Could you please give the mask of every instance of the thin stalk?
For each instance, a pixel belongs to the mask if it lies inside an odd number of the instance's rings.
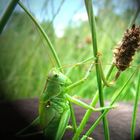
[[[75,137],[79,137],[84,128],[92,113],[93,112],[89,109],[88,109],[85,114],[78,128],[77,129],[76,134],[75,132]],[[91,104],[90,102],[90,106],[94,107],[97,103],[98,101],[99,96],[97,95],[99,95],[98,92],[98,90],[95,94],[94,99],[93,97]],[[106,79],[108,80],[113,70],[114,66],[115,65],[111,65],[111,66],[107,74]],[[103,87],[105,87],[104,85]]]
[[[20,2],[17,3],[20,5],[20,6],[27,14],[32,20],[34,23],[38,28],[41,33],[45,39],[48,45],[48,46],[52,53],[57,65],[60,69],[61,72],[63,72],[61,64],[56,52],[48,36],[45,32],[41,26],[31,14],[24,5]]]
[[[137,113],[138,103],[139,96],[140,84],[140,71],[139,73],[139,78],[137,83],[137,87],[135,100],[134,104],[133,113],[131,127],[131,140],[134,140],[135,138],[135,134],[136,120]]]
[[[94,16],[92,4],[92,0],[85,0],[85,4],[88,15],[89,22],[90,24],[92,37],[93,45],[93,54],[96,59],[95,61],[96,65],[95,64],[96,69],[96,73],[97,81],[98,85],[99,95],[100,106],[103,107],[104,107],[104,101],[103,90],[101,76],[99,62],[98,53],[97,55],[98,51],[97,46],[96,29],[95,16]],[[104,116],[103,119],[103,125],[105,137],[106,140],[109,140],[110,139],[109,136],[108,122],[106,116]],[[103,111],[102,112],[103,114]]]
[[[73,107],[71,102],[69,102],[70,109],[71,113],[72,124],[74,132],[76,132],[77,126],[76,120]]]
[[[100,73],[102,80],[105,86],[109,87],[113,85],[115,83],[113,82],[108,82],[106,78],[105,77],[102,66],[100,59],[99,61]]]
[[[11,0],[8,5],[4,12],[3,13],[0,19],[0,34],[1,34],[5,26],[8,21],[8,20],[10,17],[12,13],[13,12],[16,5],[19,0]]]
[[[53,23],[56,17],[59,13],[65,1],[66,0],[62,0],[61,3],[60,3],[58,8],[55,13],[53,12],[52,11],[53,15],[52,18],[49,24],[46,28],[46,29],[50,29],[49,28]],[[53,1],[52,0],[52,2],[53,2]],[[46,7],[45,6],[45,8],[46,8]]]
[[[71,111],[71,115],[72,121],[73,131],[76,132],[77,128],[76,118],[75,117],[74,110],[72,106],[72,104],[69,100],[70,109]],[[67,72],[67,74],[65,75],[67,75],[71,72],[74,67],[81,65],[91,60],[93,60],[94,57],[92,57],[94,56],[90,57],[82,61],[77,63],[71,68],[69,72]],[[89,74],[91,70],[92,66],[93,68],[93,63],[90,65],[92,65],[87,72],[85,77],[81,80],[80,79],[80,84],[82,80],[84,82]],[[74,82],[73,86],[67,87],[66,90],[67,91],[70,89],[68,88],[72,88],[78,85],[76,84],[79,84],[79,81],[75,83]]]
[[[115,65],[113,64],[112,64],[107,74],[106,79],[107,80],[108,80],[113,70]]]
[[[78,128],[77,129],[75,136],[76,137],[78,137],[80,135],[84,128],[91,115],[92,111],[88,109],[85,114]],[[93,107],[97,104],[98,100],[98,96],[99,98],[98,94],[98,90],[95,94],[94,99],[93,97],[91,104],[89,105]],[[106,79],[108,80],[113,70],[114,66],[114,64],[112,64],[107,74]],[[104,85],[103,87],[105,87]]]
[[[128,27],[131,27],[135,22],[139,14],[140,10],[140,5],[139,5],[135,13],[130,22]]]
[[[73,140],[74,140],[78,139],[84,128],[91,115],[92,111],[93,110],[88,109],[85,114],[80,124],[77,129],[75,134],[74,135]],[[92,100],[91,104],[89,105],[91,106],[95,106],[97,104],[99,96],[98,92],[97,91],[93,99]]]
[[[91,127],[82,138],[82,140],[86,140],[85,137],[85,136],[88,137],[94,130],[98,125],[102,119],[109,111],[109,109],[106,110],[102,113],[100,117],[98,117],[98,118],[95,122]],[[137,70],[133,72],[133,73],[126,82],[123,86],[118,93],[114,94],[114,95],[110,104],[110,106],[113,105],[120,96],[122,92],[132,78],[138,69],[135,69]]]

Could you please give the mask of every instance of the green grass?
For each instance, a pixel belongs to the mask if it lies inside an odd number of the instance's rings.
[[[50,52],[47,48],[44,40],[28,16],[23,13],[15,13],[11,18],[8,23],[8,27],[3,33],[0,38],[0,86],[3,91],[5,98],[15,99],[17,98],[38,96],[41,92],[44,85],[47,74],[50,68],[55,67],[55,62]],[[53,25],[47,31],[52,42],[57,52],[61,62],[64,67],[64,71],[67,72],[71,68],[71,64],[74,64],[81,61],[88,57],[92,56],[92,44],[86,44],[86,37],[90,35],[90,30],[88,22],[82,22],[80,26],[76,27],[69,25],[66,30],[63,38],[57,38],[54,32]],[[104,12],[104,10],[101,10],[99,15],[96,19],[97,23],[97,35],[98,49],[100,54],[101,54],[100,58],[102,61],[104,72],[106,74],[110,66],[111,62],[113,58],[113,54],[112,50],[115,48],[117,43],[121,40],[123,33],[126,29],[129,23],[130,19],[125,19],[121,16],[115,15],[112,10],[108,8],[109,12]],[[92,73],[86,83],[86,86],[81,86],[80,88],[76,88],[71,94],[88,98],[92,97],[97,88],[95,73],[95,69],[93,69]],[[110,88],[105,88],[105,99],[109,99],[116,90],[126,81],[128,76],[134,71],[135,67],[131,67],[122,74],[118,81],[116,85]],[[82,65],[77,67],[71,72],[70,77],[73,82],[83,77],[88,67],[89,63]],[[137,81],[137,76],[134,81],[134,85],[129,88],[125,89],[124,94],[126,90],[130,95],[124,97],[122,93],[121,100],[132,100],[135,96],[135,88]],[[139,61],[140,55],[138,54],[134,57],[134,61],[132,62],[132,66],[136,66],[140,63]],[[116,72],[116,68],[111,75],[113,79]],[[43,27],[46,28],[49,23],[45,22]],[[140,23],[139,18],[137,18],[136,23]],[[131,18],[133,16],[133,12],[129,14]],[[94,85],[91,83],[95,83]]]

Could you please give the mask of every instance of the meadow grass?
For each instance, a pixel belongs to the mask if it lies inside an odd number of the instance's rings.
[[[23,13],[15,13],[9,21],[7,29],[1,34],[0,41],[0,57],[1,55],[0,64],[0,68],[1,88],[4,88],[3,92],[5,92],[5,97],[14,99],[24,97],[31,97],[38,96],[40,93],[46,78],[49,69],[55,65],[54,59],[49,51],[45,45],[44,40],[41,35],[38,31],[35,26],[31,21],[28,16]],[[88,22],[82,22],[80,26],[76,27],[70,26],[66,29],[64,36],[61,38],[57,38],[57,36],[53,34],[53,26],[47,30],[49,35],[50,39],[54,45],[66,73],[70,69],[71,65],[81,61],[88,57],[92,56],[92,44],[86,43],[86,39],[90,34],[90,30]],[[111,64],[113,56],[113,49],[121,39],[122,36],[128,25],[128,22],[122,18],[117,16],[111,12],[107,14],[107,13],[100,12],[100,14],[97,18],[97,39],[100,56],[105,74],[106,74]],[[95,73],[95,68],[93,71],[86,84],[86,86],[81,86],[79,90],[77,87],[74,91],[76,95],[88,98],[92,96],[93,92],[95,92],[97,88]],[[105,88],[105,99],[110,99],[111,93],[115,91],[119,87],[120,87],[127,77],[139,63],[139,59],[140,55],[136,54],[132,63],[132,67],[131,67],[124,73],[119,78],[115,87]],[[75,81],[81,78],[84,74],[89,64],[88,63],[75,68],[71,73],[70,78]],[[130,96],[125,96],[124,100],[132,100],[135,96],[135,83],[137,83],[137,76],[134,85],[130,87],[132,88],[126,89]],[[92,81],[96,82],[93,86]],[[139,20],[136,20],[136,23],[139,23]],[[112,77],[115,73],[115,69],[112,75]],[[123,93],[121,98],[123,100]],[[63,52],[69,52],[66,54]],[[111,22],[109,21],[111,17]],[[43,27],[46,28],[47,25]]]

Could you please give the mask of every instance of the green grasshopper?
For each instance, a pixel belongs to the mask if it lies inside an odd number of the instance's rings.
[[[39,124],[46,138],[50,140],[61,140],[67,127],[70,117],[70,115],[73,116],[72,109],[70,109],[71,107],[70,102],[72,102],[86,109],[90,109],[93,111],[102,111],[102,110],[114,108],[114,106],[111,106],[99,108],[94,108],[87,104],[79,100],[74,98],[67,94],[71,89],[79,85],[85,81],[88,77],[93,66],[93,64],[92,63],[86,74],[84,78],[72,84],[71,80],[57,69],[53,69],[49,72],[45,87],[39,99],[39,114],[37,118],[28,126],[17,133],[17,136],[20,136],[25,131],[33,125],[35,125]],[[44,37],[57,63],[58,67],[61,67],[59,60],[53,47],[48,37],[45,33],[41,26],[39,25],[35,19],[30,13],[24,6],[21,2],[17,2],[22,8],[29,16],[35,24],[40,31],[41,33]],[[74,122],[73,124],[73,129],[74,127]]]
[[[67,127],[70,118],[71,110],[70,112],[69,102],[72,102],[76,104],[81,106],[86,109],[90,109],[93,111],[101,111],[105,109],[110,109],[114,107],[112,106],[105,107],[99,108],[94,108],[83,102],[79,100],[74,98],[67,94],[67,92],[71,89],[84,82],[88,77],[91,70],[93,66],[93,64],[92,63],[86,74],[84,78],[72,84],[71,80],[66,76],[60,72],[59,71],[58,69],[54,68],[49,72],[46,82],[45,87],[40,97],[39,102],[39,116],[28,126],[17,133],[17,135],[21,135],[24,131],[33,125],[38,124],[39,124],[41,128],[43,131],[45,137],[50,140],[61,140]]]

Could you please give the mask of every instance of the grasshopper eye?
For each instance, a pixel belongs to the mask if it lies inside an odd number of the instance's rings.
[[[55,74],[54,77],[57,78],[58,78],[58,74]]]
[[[48,101],[46,107],[49,108],[51,104],[50,101]]]
[[[60,86],[64,86],[65,85],[61,83]]]

